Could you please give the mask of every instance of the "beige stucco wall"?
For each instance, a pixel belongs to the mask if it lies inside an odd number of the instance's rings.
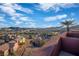
[[[18,43],[15,43],[13,49],[14,52],[17,51],[18,47],[19,47]]]
[[[4,56],[8,56],[9,52],[8,49],[4,51]]]

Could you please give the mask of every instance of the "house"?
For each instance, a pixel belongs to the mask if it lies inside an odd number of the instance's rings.
[[[0,39],[0,40],[0,45],[6,42],[4,41],[6,40]]]
[[[17,41],[16,40],[12,40],[7,43],[4,43],[0,45],[0,56],[5,56],[13,54],[16,50],[17,52],[17,50],[19,46]]]
[[[9,50],[9,46],[8,43],[7,43],[0,45],[0,56],[5,56],[9,55],[9,51],[7,50]]]
[[[9,52],[11,56],[14,52],[16,52],[19,47],[18,42],[15,40],[13,40],[9,42]]]

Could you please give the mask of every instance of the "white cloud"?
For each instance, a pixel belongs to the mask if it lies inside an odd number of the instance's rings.
[[[34,13],[32,12],[34,11],[28,8],[25,8],[17,4],[13,4],[13,6],[12,7],[17,10],[19,10],[26,13],[30,14]]]
[[[61,6],[59,7],[66,8],[77,7],[74,3],[62,3],[57,5]]]
[[[42,26],[45,28],[47,28],[54,27],[50,24],[46,25],[48,24]]]
[[[29,27],[31,28],[32,26],[33,28],[36,27],[36,23],[35,23],[33,19],[32,21],[32,19],[28,17],[21,16],[17,19],[16,17],[12,17],[12,19],[15,23],[16,26],[20,26],[22,23],[22,26],[26,27],[24,26]]]
[[[11,18],[11,19],[16,22],[16,21],[25,22],[30,22],[35,21],[30,18],[26,16],[22,16],[16,17],[17,16]]]
[[[39,8],[44,10],[45,11],[52,7],[54,4],[44,3],[40,3]]]
[[[57,12],[61,9],[58,7],[56,7],[56,4],[50,3],[40,3],[37,7],[36,5],[36,9],[41,10],[48,12],[48,11],[53,10],[56,12]]]
[[[0,22],[4,22],[5,20],[3,19],[5,18],[0,16]]]
[[[8,6],[2,5],[0,5],[1,12],[2,10],[5,14],[6,13],[10,15],[14,15],[16,11],[12,8]]]
[[[0,10],[10,16],[10,18],[9,19],[13,21],[11,23],[15,25],[15,26],[19,26],[22,25],[20,24],[25,25],[24,23],[30,24],[29,25],[29,27],[34,27],[35,26],[34,21],[30,18],[21,13],[17,13],[16,10],[22,11],[22,12],[30,14],[33,14],[33,10],[29,9],[30,8],[25,8],[20,5],[16,4],[1,4],[0,6]],[[0,21],[3,21],[1,20],[0,20]],[[1,19],[3,18],[0,18]]]
[[[9,27],[9,25],[4,23],[0,23],[0,28],[7,27]]]
[[[18,13],[15,11],[17,10],[30,14],[32,14],[34,12],[28,8],[25,8],[17,4],[1,4],[0,6],[0,10],[5,13],[9,15],[10,17],[11,15],[11,19],[14,20],[18,20],[19,17],[20,19],[21,20],[26,20],[28,18],[24,17],[23,18],[24,14]],[[26,19],[25,19],[25,18],[26,18]]]
[[[63,8],[67,8],[76,7],[76,5],[72,3],[41,3],[37,6],[36,6],[38,10],[48,11],[52,10],[56,12],[60,11],[62,7]]]
[[[17,10],[30,14],[34,13],[32,12],[34,11],[28,8],[25,8],[20,5],[16,4],[2,4],[1,6],[0,4],[0,8],[3,9],[1,10],[7,13],[10,13],[10,12],[14,14],[16,11]],[[7,11],[8,11],[9,12],[7,12]]]
[[[24,17],[20,17],[19,20],[22,21],[30,22],[33,21],[31,18],[27,17],[22,16]]]
[[[67,15],[66,14],[60,15],[59,15],[47,17],[46,16],[44,20],[48,22],[51,21],[59,20],[67,17]]]
[[[29,27],[31,28],[35,28],[36,27],[36,23],[32,22],[29,22]]]
[[[23,22],[20,21],[17,21],[16,20],[15,25],[19,25]]]
[[[67,20],[67,21],[71,20],[71,21],[75,19],[73,18],[68,18],[64,20],[61,21],[63,21]]]

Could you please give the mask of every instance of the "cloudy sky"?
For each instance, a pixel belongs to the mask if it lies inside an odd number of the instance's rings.
[[[58,4],[54,3],[55,4],[49,3],[15,3],[11,4],[0,4],[0,27],[12,27],[10,26],[15,27],[21,27],[32,28],[30,27],[35,28],[40,28],[51,27],[60,26],[60,22],[64,21],[65,20],[75,20],[78,24],[79,20],[79,4],[70,4],[72,3],[68,4],[67,3],[63,4],[59,3],[60,4],[56,3]]]

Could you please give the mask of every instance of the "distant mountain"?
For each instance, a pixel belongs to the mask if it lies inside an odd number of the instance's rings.
[[[60,29],[60,27],[56,27],[44,28],[26,28],[14,27],[10,27],[6,28],[2,28],[2,30],[4,30],[8,29],[16,31],[23,30],[29,30],[38,32],[38,31],[42,32],[40,31],[49,31],[47,32],[55,31],[59,31]]]
[[[70,30],[79,30],[79,25],[75,25],[75,26],[70,27]],[[66,28],[62,28],[61,27],[60,32],[62,32],[66,31]]]
[[[44,28],[47,30],[55,31],[59,31],[60,29],[60,27],[51,27],[49,28]]]
[[[70,29],[79,29],[79,25],[75,25],[75,26],[70,27]]]

